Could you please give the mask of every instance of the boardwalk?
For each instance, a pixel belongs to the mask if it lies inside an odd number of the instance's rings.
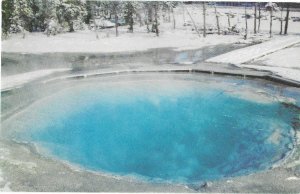
[[[300,42],[300,37],[294,36],[289,36],[287,37],[279,37],[269,41],[259,44],[248,47],[241,49],[235,50],[206,60],[207,62],[222,63],[227,63],[231,64],[238,65],[245,63],[247,63],[258,58],[285,48],[291,46]]]

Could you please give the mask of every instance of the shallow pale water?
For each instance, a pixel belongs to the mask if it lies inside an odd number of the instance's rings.
[[[275,101],[265,102],[258,102],[233,95],[220,87],[206,86],[202,83],[191,81],[180,81],[176,80],[162,81],[133,80],[126,82],[119,82],[104,84],[97,83],[81,85],[64,90],[39,102],[28,110],[18,115],[11,128],[21,128],[14,133],[14,137],[20,141],[32,141],[42,148],[44,154],[68,161],[88,169],[122,175],[133,175],[150,180],[157,180],[179,182],[195,182],[245,174],[268,168],[275,162],[282,158],[286,152],[290,150],[292,122],[296,114],[286,106]]]

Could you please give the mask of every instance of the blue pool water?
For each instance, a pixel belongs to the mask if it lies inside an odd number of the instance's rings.
[[[195,182],[245,174],[268,168],[272,164],[282,158],[286,152],[290,150],[288,146],[291,142],[291,125],[296,113],[280,103],[273,101],[265,103],[245,99],[231,94],[218,87],[201,87],[196,83],[189,83],[173,82],[178,88],[164,87],[163,83],[142,82],[140,83],[118,84],[104,85],[90,84],[65,90],[48,98],[31,108],[30,113],[16,119],[25,130],[19,131],[16,136],[19,140],[34,142],[44,149],[45,153],[92,170],[121,175],[133,175],[150,180],[157,180],[177,182]]]

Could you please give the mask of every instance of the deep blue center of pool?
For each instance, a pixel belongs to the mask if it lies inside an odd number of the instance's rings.
[[[132,175],[153,180],[162,180],[178,182],[192,182],[245,174],[266,168],[279,159],[289,150],[288,145],[291,141],[290,134],[292,120],[295,115],[285,106],[278,102],[262,103],[248,100],[231,95],[220,89],[202,89],[194,86],[183,91],[158,91],[145,88],[125,88],[127,86],[99,88],[92,86],[68,90],[48,99],[48,101],[35,110],[35,114],[40,115],[43,120],[42,124],[30,124],[26,132],[19,134],[20,139],[33,141],[45,149],[51,155],[89,169],[99,171],[122,175]]]

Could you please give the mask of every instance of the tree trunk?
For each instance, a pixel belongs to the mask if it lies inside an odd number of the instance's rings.
[[[147,32],[150,33],[151,31],[150,26],[149,26],[152,22],[152,6],[149,6],[147,14]]]
[[[133,18],[133,14],[130,15],[129,28],[129,32],[133,33],[133,26],[134,22]]]
[[[68,23],[69,27],[69,32],[74,32],[74,30],[73,21],[69,21]]]
[[[129,26],[128,31],[131,33],[133,33],[133,26],[134,22],[133,17],[133,9],[134,9],[131,3],[129,3],[128,11],[127,15],[128,13],[127,17],[128,15],[128,20]]]
[[[206,37],[206,6],[204,1],[203,4],[203,37]]]
[[[22,29],[22,37],[24,40],[26,35],[25,31],[24,26]]]
[[[272,36],[272,19],[273,15],[273,11],[271,8],[270,13],[270,31],[269,29],[270,39]]]
[[[281,8],[281,12],[280,23],[280,33],[278,34],[282,35],[283,23],[282,15],[283,13],[283,8]]]
[[[182,4],[182,7],[183,11],[182,9],[183,13],[183,22],[185,25],[185,15],[184,4]]]
[[[142,18],[140,14],[141,13],[137,13],[137,17],[141,28],[141,26],[143,26]]]
[[[118,16],[115,12],[115,27],[116,37],[118,37]]]
[[[200,33],[191,15],[187,9],[186,7],[186,9],[188,14],[192,22],[199,37],[201,37],[200,34]]]
[[[96,39],[99,39],[99,36],[97,30],[98,27],[96,22],[95,15],[95,7],[93,6],[92,12],[92,16],[91,16],[93,19],[94,26],[94,30],[96,35]]]
[[[148,20],[151,24],[153,16],[152,10],[152,7],[148,8]]]
[[[95,17],[94,19],[94,28],[96,36],[96,39],[99,39],[99,36],[97,31],[98,29],[97,30],[98,27],[96,23]]]
[[[257,11],[257,5],[255,2],[254,15],[254,34],[258,33],[257,32],[256,29],[256,25]]]
[[[176,27],[176,23],[174,14],[174,10],[172,6],[171,10],[173,19],[173,29],[177,28]]]
[[[215,12],[217,25],[218,35],[220,35],[220,28],[219,21],[219,17],[217,13],[216,5],[214,5]]]
[[[157,16],[158,18],[157,13],[158,9],[157,11],[158,8],[157,5],[158,7],[157,3],[157,1],[154,8],[155,14],[155,30],[156,36],[159,36],[158,23]]]
[[[258,18],[259,16],[258,25],[258,30],[257,28],[259,34],[260,31],[260,27],[261,17],[261,8],[259,3],[259,14]]]
[[[149,23],[148,19],[146,23],[147,31],[149,34],[150,32]]]
[[[285,26],[284,33],[286,36],[288,29],[289,15],[290,9],[289,10],[289,6],[288,4],[286,15],[285,22]]]
[[[228,23],[229,29],[231,26],[230,21],[230,17],[228,13],[227,15],[228,19]]]
[[[245,8],[245,34],[244,39],[246,40],[247,39],[248,31],[247,17],[246,5]]]

